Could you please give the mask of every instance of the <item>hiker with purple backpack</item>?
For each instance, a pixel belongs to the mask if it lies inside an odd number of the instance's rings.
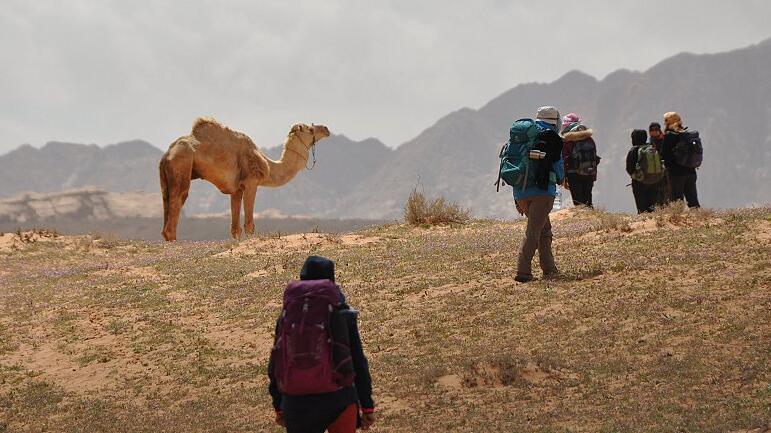
[[[565,185],[570,191],[574,206],[582,205],[593,208],[592,191],[597,178],[597,167],[601,158],[597,154],[596,144],[593,138],[593,131],[582,124],[580,117],[574,113],[570,113],[562,118],[561,135],[564,143],[562,154],[566,176]]]
[[[671,201],[683,200],[684,196],[689,208],[701,207],[698,200],[696,183],[697,179],[696,169],[702,164],[703,150],[701,140],[698,132],[689,130],[683,126],[681,116],[675,112],[664,113],[665,133],[662,145],[661,155],[666,167],[671,184]]]
[[[288,433],[322,433],[326,430],[332,433],[354,433],[357,427],[367,430],[375,421],[371,379],[367,360],[364,354],[357,324],[357,311],[349,307],[339,286],[335,283],[334,262],[323,257],[311,256],[306,259],[298,281],[290,281],[285,290],[282,312],[277,322],[275,340],[268,367],[269,385],[278,424],[284,426]]]

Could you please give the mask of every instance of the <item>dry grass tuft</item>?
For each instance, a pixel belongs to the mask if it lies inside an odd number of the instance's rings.
[[[463,375],[463,386],[468,388],[485,387],[516,386],[523,387],[525,383],[521,376],[521,372],[525,365],[525,362],[512,354],[499,354],[481,362],[467,365]]]
[[[121,243],[120,239],[114,234],[109,232],[104,233],[99,231],[91,232],[90,238],[92,239],[92,245],[102,249],[111,249],[116,247],[120,245]]]
[[[670,224],[678,226],[700,224],[716,217],[717,213],[715,210],[702,208],[688,209],[684,201],[679,200],[663,206],[656,207],[653,216],[658,226],[662,227]]]
[[[447,201],[443,196],[430,201],[426,198],[424,194],[414,189],[405,203],[404,212],[404,218],[406,222],[414,226],[428,226],[452,224],[466,224],[470,219],[470,211],[461,207],[453,202]]]
[[[581,206],[576,209],[582,217],[593,221],[593,226],[594,230],[609,232],[613,231],[630,232],[631,230],[630,221],[628,217],[622,214],[616,213],[612,213],[600,208],[590,208]]]
[[[32,244],[36,242],[41,239],[55,239],[60,235],[56,230],[52,230],[36,228],[31,230],[25,231],[20,230],[22,229],[17,229],[16,234],[17,238],[24,244]]]
[[[657,206],[653,214],[658,226],[663,226],[669,223],[678,225],[684,223],[686,219],[685,213],[687,208],[685,204],[681,199],[662,206]]]

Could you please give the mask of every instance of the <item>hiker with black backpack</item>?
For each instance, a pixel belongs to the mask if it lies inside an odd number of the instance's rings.
[[[536,120],[522,119],[515,121],[509,131],[510,137],[500,154],[499,179],[512,186],[517,210],[527,217],[527,226],[522,244],[520,249],[515,280],[519,282],[528,282],[533,280],[532,269],[532,259],[538,249],[540,264],[545,277],[555,277],[558,272],[554,259],[551,246],[553,237],[549,216],[556,194],[556,185],[564,183],[564,170],[562,158],[563,141],[559,135],[560,115],[556,108],[549,106],[538,108]]]
[[[357,311],[349,307],[339,286],[335,283],[334,262],[322,257],[312,256],[307,258],[300,274],[300,281],[290,281],[285,290],[282,312],[277,322],[275,338],[268,368],[270,382],[269,389],[276,414],[276,422],[285,427],[288,433],[354,433],[358,425],[365,431],[375,422],[371,380],[367,359],[364,354],[357,324]]]
[[[626,170],[632,179],[631,185],[638,214],[653,212],[660,189],[661,183],[664,177],[664,171],[661,157],[657,149],[651,144],[647,142],[647,133],[643,130],[637,129],[631,132],[632,146],[626,157]]]
[[[671,184],[671,201],[683,200],[684,196],[689,208],[700,208],[698,199],[696,183],[697,179],[696,169],[701,166],[703,155],[703,148],[698,131],[689,131],[687,127],[683,126],[681,116],[675,112],[669,112],[664,114],[665,134],[662,145],[661,155],[666,167]]]
[[[592,208],[592,190],[597,178],[597,169],[600,159],[597,155],[596,143],[593,138],[593,131],[582,124],[580,118],[574,113],[570,113],[563,118],[561,135],[564,143],[562,154],[566,176],[566,183],[575,206],[583,205]]]

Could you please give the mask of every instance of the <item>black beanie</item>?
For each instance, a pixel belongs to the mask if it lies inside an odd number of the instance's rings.
[[[636,129],[632,131],[631,136],[633,146],[639,146],[645,144],[646,144],[647,138],[647,132],[644,130],[638,129]]]
[[[317,280],[328,279],[335,282],[334,262],[326,258],[318,256],[309,256],[305,262],[300,273],[300,280]]]

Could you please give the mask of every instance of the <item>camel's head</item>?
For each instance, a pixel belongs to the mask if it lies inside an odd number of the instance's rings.
[[[290,134],[294,134],[309,148],[313,146],[318,141],[331,135],[329,129],[325,126],[312,124],[311,126],[299,123],[293,125],[290,131]]]

